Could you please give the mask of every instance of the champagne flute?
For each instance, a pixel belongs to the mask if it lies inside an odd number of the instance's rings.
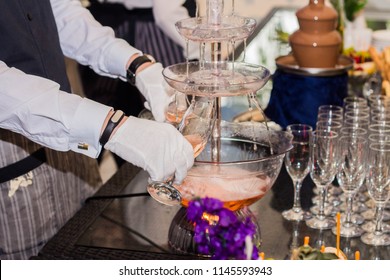
[[[390,245],[390,235],[383,232],[383,215],[386,204],[390,198],[390,143],[386,142],[378,142],[376,143],[371,143],[369,147],[369,154],[367,174],[366,178],[367,183],[368,193],[375,203],[376,210],[375,211],[375,230],[372,232],[367,232],[361,236],[361,241],[366,244],[377,246],[386,246]]]
[[[324,205],[325,209],[325,213],[333,215],[338,211],[338,207],[341,202],[339,196],[342,192],[341,189],[333,184],[331,184],[326,188],[325,199],[325,203]],[[335,131],[338,135],[342,127],[342,120],[338,119],[335,114],[335,116],[331,118],[319,118],[316,124],[316,129],[320,130]],[[317,195],[313,199],[314,206],[310,209],[312,213],[317,214],[318,212],[319,205],[318,201],[320,200],[319,192],[319,188],[316,186],[312,191]]]
[[[179,130],[186,139],[190,142],[193,147],[194,151],[194,156],[195,158],[202,152],[205,147],[213,129],[216,116],[214,102],[215,104],[215,98],[210,97],[201,97],[193,99],[189,108],[184,115],[183,118],[178,127]]]
[[[294,198],[293,207],[290,209],[282,212],[282,216],[286,219],[292,221],[296,221],[305,220],[311,217],[310,213],[301,209],[300,196],[300,191],[304,178],[308,175],[310,166],[310,141],[312,130],[312,126],[305,124],[290,124],[285,129],[293,135],[293,139],[292,143],[293,147],[285,156],[285,163],[286,169],[292,180],[294,185]]]
[[[376,204],[371,199],[370,204],[370,208],[361,214],[367,220],[369,220],[364,224],[362,225],[362,229],[366,231],[367,232],[373,232],[375,229],[375,221],[374,223],[375,215],[375,209],[373,209],[371,203]],[[390,133],[372,133],[369,137],[369,144],[374,143],[390,143]],[[387,221],[390,220],[390,212],[386,208],[383,212],[383,221]],[[390,232],[390,225],[388,224],[383,224],[382,229],[382,230],[386,232]]]
[[[340,186],[344,193],[346,198],[346,216],[344,221],[341,222],[340,235],[344,237],[356,237],[363,234],[363,230],[352,221],[353,203],[354,198],[357,192],[362,185],[365,178],[366,170],[365,165],[367,149],[367,140],[365,136],[359,136],[353,133],[341,136],[339,141],[340,145],[340,154],[341,154],[339,167],[336,176]],[[332,232],[337,235],[337,229],[333,226]]]
[[[318,229],[331,229],[335,224],[335,220],[325,215],[325,199],[327,189],[334,179],[337,171],[338,161],[338,135],[336,132],[326,129],[317,130],[312,133],[310,149],[311,158],[310,171],[310,175],[312,179],[319,191],[320,200],[319,201],[319,208],[317,214],[312,218],[306,221],[308,227]]]
[[[390,104],[390,97],[388,97],[384,95],[380,94],[381,95],[372,95],[368,97],[369,104],[373,109],[373,107],[384,106],[388,104]]]
[[[352,104],[355,103],[353,104],[360,103],[358,104],[368,105],[368,103],[366,99],[362,97],[356,96],[348,96],[343,99],[344,107],[348,104]]]
[[[388,124],[389,126],[390,122],[390,113],[386,114],[384,114],[372,116],[372,123],[374,123],[384,125]]]
[[[187,95],[178,91],[175,91],[173,101],[169,104],[165,113],[166,119],[167,121],[176,127],[180,122],[182,120],[183,116],[188,108],[187,97]]]
[[[338,115],[343,116],[343,107],[336,105],[320,105],[318,109],[318,114],[326,113],[332,116],[333,115]]]
[[[356,112],[354,113],[364,112],[369,113],[370,109],[368,106],[368,105],[360,103],[349,103],[351,104],[346,104],[344,108],[345,112],[345,113],[350,112]]]
[[[194,157],[197,157],[205,147],[213,129],[216,115],[215,112],[215,98],[210,97],[202,97],[198,98],[193,98],[189,107],[183,116],[181,121],[178,126],[178,129],[182,134],[190,143],[194,150]],[[177,205],[181,203],[181,195],[178,189],[173,185],[174,177],[165,182],[148,180],[150,181],[146,189],[153,198],[161,203],[172,206],[173,205]]]

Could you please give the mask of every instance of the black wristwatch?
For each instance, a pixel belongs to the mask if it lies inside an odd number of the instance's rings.
[[[104,146],[108,141],[113,131],[117,126],[123,118],[125,115],[123,111],[119,110],[118,110],[116,111],[115,111],[113,115],[112,115],[99,140],[99,142],[104,148]]]
[[[145,54],[140,56],[139,56],[134,59],[129,66],[127,70],[127,79],[130,84],[135,85],[136,79],[136,72],[139,67],[145,63],[149,63],[147,62],[153,63],[156,61],[155,60],[151,55]]]

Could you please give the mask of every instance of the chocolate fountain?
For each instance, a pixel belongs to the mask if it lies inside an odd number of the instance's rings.
[[[177,214],[171,225],[169,235],[169,244],[175,251],[197,254],[193,239],[192,225],[186,219],[186,207],[191,200],[204,197],[213,197],[221,200],[227,208],[236,211],[237,215],[246,216],[251,214],[247,207],[264,196],[269,191],[277,177],[283,162],[284,155],[291,147],[292,136],[287,132],[269,130],[266,123],[235,123],[222,120],[221,113],[221,98],[247,94],[250,108],[254,107],[263,113],[256,98],[256,92],[264,86],[270,77],[270,71],[264,67],[243,62],[230,61],[222,58],[224,52],[234,52],[234,43],[244,40],[251,34],[255,27],[257,21],[236,15],[234,11],[234,0],[232,6],[231,11],[228,15],[224,14],[224,0],[206,0],[206,16],[200,16],[198,12],[195,18],[184,19],[176,23],[177,29],[187,42],[191,41],[199,43],[200,57],[198,62],[185,62],[164,68],[163,74],[169,85],[177,91],[190,97],[192,104],[206,99],[209,105],[213,107],[210,125],[210,134],[201,153],[196,158],[194,166],[190,169],[187,176],[181,185],[168,184],[168,193],[163,187],[154,191],[152,196],[166,204],[170,201],[179,202],[183,207]],[[185,125],[190,118],[181,120]],[[257,241],[260,246],[260,237]]]
[[[297,62],[300,67],[315,68],[332,68],[336,66],[340,55],[342,39],[340,33],[336,30],[338,15],[337,11],[333,8],[325,5],[325,0],[310,0],[308,5],[300,9],[296,13],[300,28],[289,37],[289,41],[292,48],[292,52]]]

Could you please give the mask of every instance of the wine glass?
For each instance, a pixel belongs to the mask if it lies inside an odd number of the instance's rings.
[[[312,130],[312,126],[305,124],[291,124],[286,127],[286,131],[290,132],[293,136],[292,144],[293,148],[286,154],[284,162],[286,167],[286,169],[292,180],[294,185],[294,198],[293,207],[290,209],[282,212],[282,216],[286,219],[292,221],[296,221],[305,220],[311,216],[309,212],[305,211],[301,208],[300,197],[300,191],[303,179],[306,177],[309,172],[310,164],[310,141]]]
[[[390,124],[390,113],[386,114],[380,114],[373,116],[372,117],[372,123],[381,124],[383,125]]]
[[[168,106],[166,111],[165,113],[166,121],[173,125],[177,127],[177,126],[180,122],[182,120],[183,116],[188,108],[187,95],[181,92],[177,91],[175,91],[173,100],[172,101]]]
[[[354,201],[352,217],[352,223],[360,225],[364,223],[366,218],[361,214],[369,209],[365,202],[369,199],[365,193],[366,190],[364,182],[361,185],[354,196]],[[340,132],[340,137],[353,135],[360,137],[367,138],[368,130],[357,125],[355,126],[348,123],[344,123],[343,127]],[[346,212],[346,202],[340,206],[340,210]],[[342,223],[346,217],[342,213]],[[345,193],[343,192],[342,196],[344,197],[343,200],[345,200]],[[368,148],[369,143],[368,141],[367,146]]]
[[[383,106],[389,104],[390,100],[390,97],[385,96],[385,95],[380,94],[378,95],[373,95],[368,97],[368,99],[370,107],[374,107]]]
[[[354,113],[364,112],[369,113],[370,109],[367,104],[357,103],[356,103],[345,104],[344,109],[345,113],[350,112],[356,112]]]
[[[369,135],[374,134],[384,134],[389,135],[390,133],[390,124],[373,123],[375,124],[370,124],[368,128],[369,134]]]
[[[342,135],[339,140],[340,148],[340,159],[338,171],[336,175],[339,184],[345,195],[346,203],[345,220],[341,222],[340,235],[344,237],[356,237],[362,235],[363,230],[352,221],[352,208],[355,195],[364,182],[366,171],[365,165],[367,150],[367,140],[365,136],[360,136],[353,133]],[[333,226],[332,232],[337,235],[337,229]]]
[[[338,207],[341,202],[339,196],[342,192],[339,187],[331,183],[327,188],[325,194],[325,200],[324,205],[326,214],[333,215],[338,211]],[[332,117],[326,118],[319,118],[316,124],[316,130],[322,130],[333,131],[339,134],[339,132],[342,127],[342,120],[340,120],[336,114]],[[314,206],[311,207],[310,210],[313,214],[317,214],[318,212],[319,205],[318,201],[320,200],[319,192],[319,188],[316,186],[312,191],[317,195],[313,199]]]
[[[361,214],[367,220],[369,220],[364,224],[362,225],[362,229],[368,232],[373,232],[375,229],[375,222],[373,221],[375,218],[375,209],[371,208],[373,207],[372,203],[374,204],[376,203],[371,200],[369,204],[370,208]],[[369,137],[369,144],[374,143],[390,143],[390,133],[372,133]],[[383,212],[383,221],[388,221],[390,218],[390,211],[386,209]],[[386,232],[390,232],[390,225],[388,224],[383,224],[382,226],[382,230]]]
[[[320,105],[318,109],[318,114],[321,114],[326,113],[332,116],[333,115],[338,115],[343,116],[343,107],[336,105]]]
[[[311,160],[310,169],[310,175],[312,179],[319,191],[319,206],[317,214],[312,218],[306,221],[308,227],[318,229],[331,229],[335,224],[335,220],[325,215],[325,198],[327,189],[334,179],[337,171],[338,161],[338,133],[327,129],[318,129],[312,133],[310,149]]]
[[[366,99],[362,97],[356,96],[348,96],[343,99],[344,107],[348,104],[352,104],[355,103],[353,104],[360,103],[358,104],[368,105],[368,103]]]
[[[215,98],[210,97],[200,97],[192,99],[190,106],[184,115],[182,120],[179,124],[178,129],[182,134],[191,144],[194,150],[194,157],[196,158],[203,150],[210,136],[213,129],[216,116],[214,102],[215,104]]]
[[[215,98],[203,97],[198,98],[193,98],[190,105],[183,116],[178,126],[178,129],[187,140],[189,141],[193,148],[195,158],[199,155],[206,145],[213,128],[216,116],[214,102],[215,104]],[[179,205],[181,202],[181,194],[175,187],[173,183],[174,181],[174,176],[167,181],[155,181],[149,180],[147,190],[153,198],[161,203],[168,205]]]
[[[329,118],[330,119],[318,119],[318,121],[316,123],[316,129],[321,130],[330,130],[338,133],[341,129],[342,127],[342,120],[333,119]]]
[[[377,108],[372,108],[370,109],[371,119],[372,123],[376,123],[379,121],[386,120],[390,118],[390,107],[386,108],[384,107],[381,107]]]
[[[367,232],[361,236],[361,241],[366,244],[377,246],[386,246],[390,245],[390,235],[384,233],[382,224],[384,208],[390,197],[390,143],[386,142],[378,142],[376,143],[371,143],[369,147],[369,154],[367,172],[368,172],[366,177],[368,193],[375,203],[376,210],[375,213],[375,230],[372,232]]]

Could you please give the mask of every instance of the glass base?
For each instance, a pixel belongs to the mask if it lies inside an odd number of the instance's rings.
[[[357,213],[361,213],[367,211],[369,209],[365,203],[358,201],[354,201],[353,204],[353,212]],[[343,203],[339,206],[340,210],[344,212],[346,209],[346,204],[343,200]]]
[[[310,219],[312,216],[313,215],[309,212],[302,209],[298,210],[290,209],[282,212],[282,215],[286,220],[291,221],[304,221]]]
[[[212,256],[199,253],[197,249],[197,245],[194,239],[195,232],[194,231],[194,223],[190,222],[187,218],[187,208],[183,207],[178,211],[173,219],[169,229],[168,236],[168,242],[169,246],[175,253],[182,254],[188,254],[208,258]],[[256,247],[260,250],[261,240],[260,227],[255,217],[249,208],[243,208],[235,211],[235,215],[239,218],[244,219],[249,216],[256,228],[256,232],[254,236],[253,241]]]
[[[154,181],[156,182],[150,182],[147,187],[147,190],[150,195],[157,201],[161,203],[169,206],[173,206],[180,205],[181,203],[181,193],[170,184],[165,182],[160,182]]]
[[[327,190],[327,195],[330,196],[338,196],[342,194],[343,192],[341,188],[339,187],[333,186],[335,185],[330,185]],[[317,187],[313,188],[313,190],[314,194],[318,195],[319,193],[319,191]]]
[[[326,216],[335,216],[339,209],[339,208],[332,205],[328,203],[325,203],[325,207],[324,211]],[[317,205],[315,205],[310,208],[310,212],[315,215],[317,215],[319,210],[319,206]]]
[[[328,196],[325,201],[325,203],[329,205],[333,205],[335,207],[341,205],[342,205],[343,201],[339,198],[341,197],[329,196]],[[319,203],[319,199],[320,199],[318,195],[317,195],[312,198],[312,200],[313,204],[318,205]]]
[[[375,215],[375,211],[374,209],[370,209],[360,214],[367,220],[373,220]],[[383,213],[383,221],[385,222],[390,220],[390,212],[386,210]]]
[[[370,222],[367,222],[361,226],[362,229],[367,232],[372,233],[375,231],[375,223],[372,221],[368,221]],[[382,231],[385,233],[389,233],[390,231],[390,225],[388,224],[382,223]]]
[[[351,219],[351,220],[353,224],[360,225],[364,223],[365,222],[365,218],[361,215],[356,213],[353,213]],[[341,221],[342,223],[345,222],[346,216],[343,212],[341,215]]]
[[[346,226],[345,224],[341,223],[340,228],[340,236],[349,238],[362,236],[361,235],[364,233],[364,230],[360,227],[356,225],[354,225]],[[336,235],[337,235],[337,228],[335,227],[332,228],[332,233]]]
[[[379,246],[386,246],[390,245],[390,235],[386,234],[364,233],[361,237],[361,241],[366,244],[368,245]]]
[[[336,222],[335,222],[334,218],[327,217],[323,219],[320,219],[316,216],[306,221],[306,225],[311,228],[318,229],[330,229],[335,226]]]

